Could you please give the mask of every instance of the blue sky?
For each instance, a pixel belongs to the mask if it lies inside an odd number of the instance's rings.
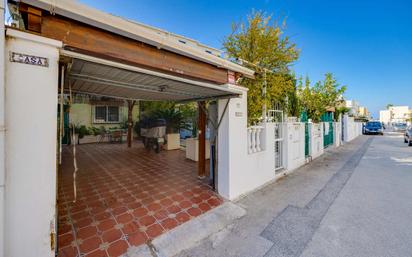
[[[247,1],[243,0],[233,1],[223,0],[219,1],[159,0],[128,0],[82,0],[80,1],[101,10],[189,37],[216,48],[221,48],[223,38],[231,32],[231,23],[243,20],[253,10],[261,10],[278,17],[287,19],[286,33],[301,51],[300,58],[292,67],[296,74],[310,77],[313,82],[321,79],[326,72],[333,72],[341,83],[348,86],[346,98],[356,100],[369,109],[374,117],[378,118],[378,111],[390,103],[397,105],[412,105],[412,0],[347,0],[343,1],[317,0],[308,1],[302,0],[263,0]]]

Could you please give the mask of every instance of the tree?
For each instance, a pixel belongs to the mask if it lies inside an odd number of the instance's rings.
[[[346,90],[346,86],[340,86],[336,79],[334,78],[332,73],[326,73],[324,81],[319,81],[313,86],[310,85],[310,81],[308,77],[306,77],[304,87],[301,82],[298,90],[298,94],[302,107],[307,113],[309,118],[310,118],[315,122],[319,122],[322,114],[325,113],[328,108],[337,108],[342,98],[343,94]]]
[[[233,25],[231,34],[224,39],[223,46],[228,57],[234,60],[242,60],[246,61],[244,65],[256,71],[256,75],[255,79],[242,78],[240,84],[248,88],[248,122],[253,123],[259,121],[262,116],[262,107],[265,102],[270,107],[270,104],[276,101],[284,104],[287,94],[294,90],[294,81],[291,77],[289,66],[298,59],[298,51],[295,45],[289,41],[289,38],[283,35],[284,24],[281,28],[276,22],[272,22],[272,16],[268,16],[261,12],[253,12],[247,18],[247,22]],[[266,98],[263,93],[263,85],[266,80]]]
[[[387,111],[388,110],[395,105],[391,104],[387,104],[386,107]]]
[[[293,80],[293,86],[292,90],[289,91],[287,95],[287,112],[288,116],[295,117],[299,117],[301,112],[301,104],[298,96],[297,87],[297,81],[294,77]]]
[[[342,106],[338,106],[340,107],[336,107],[334,115],[335,120],[338,120],[340,115],[342,114],[343,115],[347,113],[349,113],[350,109],[350,108]]]

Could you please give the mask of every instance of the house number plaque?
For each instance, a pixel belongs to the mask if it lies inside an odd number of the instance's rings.
[[[35,56],[31,55],[23,54],[14,52],[10,52],[10,60],[11,62],[15,62],[32,65],[40,66],[44,67],[48,67],[49,65],[48,58]]]

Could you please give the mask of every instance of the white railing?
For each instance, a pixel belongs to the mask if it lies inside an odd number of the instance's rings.
[[[262,126],[252,126],[247,129],[248,153],[250,154],[263,151],[262,136],[264,129]]]

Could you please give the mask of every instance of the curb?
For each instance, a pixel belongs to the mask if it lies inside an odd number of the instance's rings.
[[[236,220],[246,215],[246,210],[235,204],[228,201],[198,217],[187,222],[159,236],[149,243],[136,247],[130,247],[127,253],[122,257],[169,257],[174,256],[184,250],[189,249],[197,245],[200,241],[221,230],[231,224]]]

